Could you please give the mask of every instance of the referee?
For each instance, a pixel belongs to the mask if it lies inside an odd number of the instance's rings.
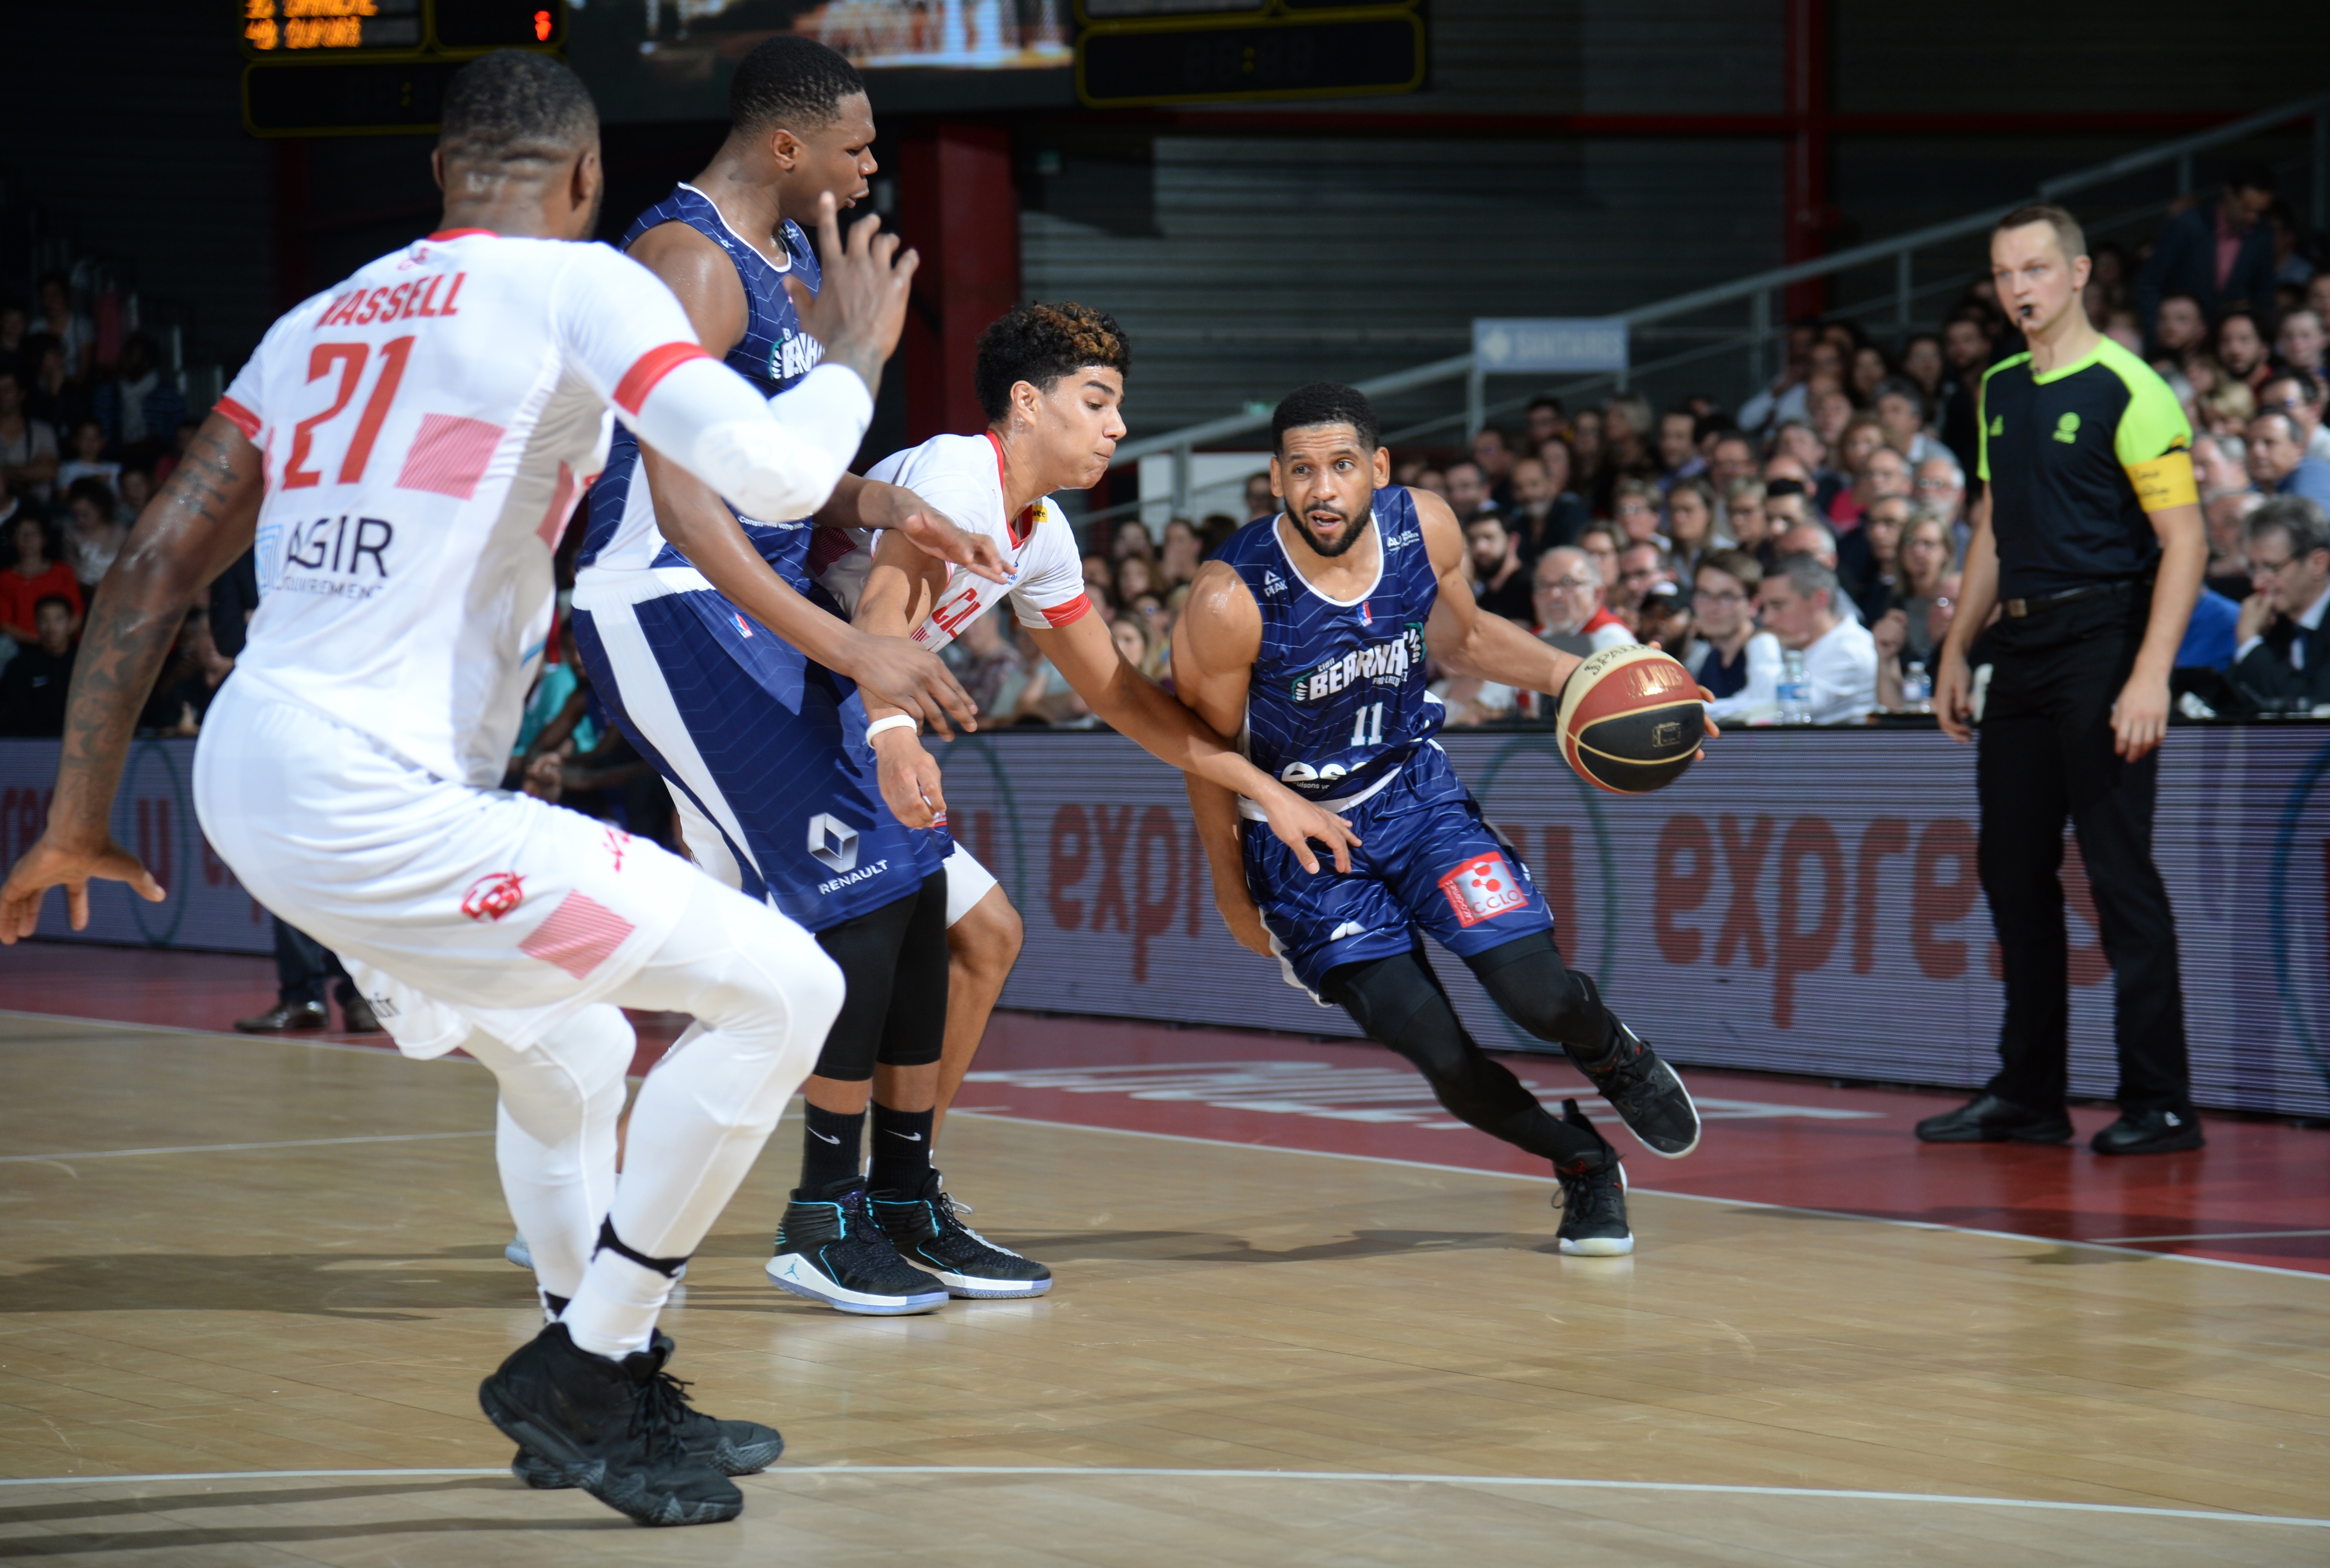
[[[2207,552],[2183,415],[2169,387],[2135,354],[2098,334],[2081,305],[2090,266],[2079,222],[2060,208],[2034,204],[2008,214],[1993,232],[1990,256],[1998,295],[2030,345],[1990,369],[1982,383],[1979,472],[1988,489],[1975,507],[1958,609],[1942,652],[1935,704],[1942,729],[1965,742],[1978,717],[1979,870],[2003,951],[2006,998],[1998,1073],[1969,1105],[1918,1124],[1925,1141],[2060,1143],[2073,1136],[2066,1109],[2069,1015],[2061,839],[2067,815],[2078,834],[2115,983],[2119,1119],[2093,1139],[2098,1154],[2156,1153],[2201,1148],[2202,1134],[2192,1103],[2174,917],[2152,852],[2158,754],[2169,711],[2169,674],[2202,581]],[[1991,678],[1977,699],[1967,651],[1996,608],[2004,611],[1986,638]]]

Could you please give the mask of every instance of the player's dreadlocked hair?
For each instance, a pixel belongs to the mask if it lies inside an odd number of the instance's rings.
[[[1377,414],[1366,395],[1348,384],[1313,382],[1294,391],[1278,404],[1272,420],[1273,451],[1283,451],[1284,434],[1293,430],[1343,423],[1353,426],[1363,449],[1371,453],[1380,446],[1380,424]]]
[[[599,118],[589,90],[573,71],[550,56],[528,52],[504,51],[476,59],[454,73],[447,84],[441,110],[440,145],[449,162],[478,165],[564,162],[581,143],[596,137]]]
[[[788,128],[798,134],[822,127],[835,119],[843,99],[867,91],[862,77],[845,57],[823,43],[798,33],[778,33],[763,40],[741,60],[731,83],[729,99],[733,128],[759,134]]]
[[[1048,393],[1063,376],[1086,367],[1107,367],[1129,377],[1130,345],[1122,329],[1112,316],[1075,303],[1022,305],[987,326],[978,342],[974,387],[982,410],[990,420],[1000,420],[1009,408],[1011,387],[1024,381]]]

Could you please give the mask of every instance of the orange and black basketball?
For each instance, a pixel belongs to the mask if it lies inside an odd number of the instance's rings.
[[[1558,723],[1563,756],[1579,775],[1598,788],[1614,793],[1642,794],[1662,789],[1681,777],[1694,759],[1704,735],[1704,709],[1698,684],[1681,663],[1660,650],[1638,644],[1605,649],[1588,657],[1572,675],[1562,691]]]

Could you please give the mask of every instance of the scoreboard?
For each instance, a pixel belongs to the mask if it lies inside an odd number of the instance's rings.
[[[514,48],[559,53],[566,38],[566,0],[239,0],[237,24],[244,53],[243,103],[246,128],[261,137],[434,133],[447,80],[460,65],[483,53]]]
[[[1425,81],[1426,33],[1420,0],[1077,0],[1080,23],[1075,61],[1077,96],[1087,107],[1123,107],[1210,102],[1292,100],[1411,92]]]

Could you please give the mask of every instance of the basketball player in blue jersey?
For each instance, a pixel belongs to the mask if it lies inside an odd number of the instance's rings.
[[[1452,1115],[1551,1163],[1561,1189],[1563,1253],[1618,1256],[1633,1251],[1619,1157],[1571,1100],[1556,1117],[1466,1034],[1423,950],[1423,933],[1462,958],[1505,1014],[1534,1037],[1561,1044],[1648,1148],[1678,1158],[1697,1146],[1700,1119],[1679,1077],[1604,1005],[1591,978],[1565,968],[1553,940],[1553,917],[1516,854],[1492,829],[1433,739],[1444,713],[1425,686],[1425,649],[1447,671],[1554,694],[1580,663],[1501,618],[1479,612],[1461,571],[1466,544],[1450,507],[1431,493],[1392,487],[1375,411],[1355,388],[1320,383],[1292,393],[1274,411],[1271,477],[1285,511],[1241,528],[1200,571],[1172,641],[1176,694],[1217,732],[1236,735],[1256,768],[1349,819],[1361,842],[1349,874],[1303,875],[1241,798],[1194,775],[1186,780],[1224,921],[1247,948],[1278,957],[1299,983],[1417,1066]]]
[[[687,847],[699,865],[809,928],[844,972],[848,994],[808,1085],[802,1169],[768,1268],[774,1284],[848,1312],[882,1315],[934,1310],[949,1299],[948,1286],[905,1262],[868,1212],[861,1147],[876,1063],[887,1066],[890,1098],[874,1104],[874,1187],[916,1192],[924,1185],[947,997],[946,883],[933,836],[904,827],[881,799],[859,686],[942,730],[973,717],[970,701],[937,658],[905,641],[856,632],[815,590],[809,562],[815,525],[886,527],[926,540],[935,527],[908,491],[847,477],[814,519],[745,519],[658,453],[630,442],[614,449],[593,496],[574,604],[575,642],[614,721],[669,781]],[[732,133],[707,169],[643,214],[625,236],[625,249],[671,286],[704,345],[769,393],[829,377],[837,401],[867,395],[819,365],[819,347],[800,323],[818,288],[815,256],[794,217],[865,195],[875,130],[863,80],[840,55],[808,38],[779,33],[745,56],[731,85]],[[1048,1270],[990,1247],[954,1270],[1023,1294],[1041,1287]],[[747,598],[713,589],[712,557],[756,581]],[[981,571],[1001,575],[991,543],[980,540]]]

